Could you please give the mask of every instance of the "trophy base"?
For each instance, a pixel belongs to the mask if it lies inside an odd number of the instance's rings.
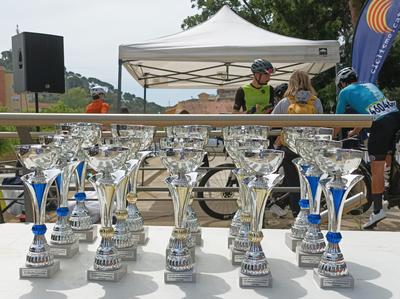
[[[120,269],[112,271],[104,271],[96,270],[92,267],[88,270],[87,271],[87,280],[90,281],[105,281],[116,282],[120,280],[126,275],[127,271],[127,266],[126,264],[122,264]]]
[[[117,248],[119,256],[120,256],[122,261],[136,261],[137,257],[137,247],[135,246],[130,246],[132,247],[124,248]]]
[[[286,232],[285,235],[285,243],[292,252],[296,252],[296,247],[301,243],[302,239],[293,238],[290,232]]]
[[[320,288],[324,289],[343,288],[354,288],[354,279],[352,275],[350,274],[347,275],[342,277],[330,277],[324,276],[318,273],[318,269],[314,269],[313,275],[315,280]]]
[[[202,247],[203,245],[203,243],[201,230],[200,227],[198,231],[193,233],[192,231],[191,235],[195,238],[195,245],[198,246]]]
[[[79,240],[81,242],[87,242],[91,243],[95,241],[97,239],[98,233],[97,225],[93,225],[93,226],[91,229],[87,230],[73,230],[75,235]]]
[[[19,269],[19,273],[20,279],[31,278],[51,278],[56,273],[60,270],[60,262],[59,260],[55,260],[52,266],[38,268],[26,267],[22,267]]]
[[[194,267],[191,271],[177,272],[175,272],[167,270],[164,272],[164,282],[167,283],[194,283],[196,280],[196,273],[194,269]]]
[[[194,264],[195,262],[195,247],[190,247],[192,248],[189,248],[190,255],[193,262]],[[167,248],[166,251],[166,259],[167,261],[167,256],[168,256],[170,252],[170,248]],[[173,273],[175,273],[174,271]]]
[[[54,257],[59,258],[70,258],[72,257],[79,252],[79,242],[77,239],[75,242],[71,244],[59,245],[54,244],[50,244],[50,253],[54,255]]]
[[[144,227],[142,231],[134,232],[136,231],[131,231],[132,239],[139,245],[146,245],[149,240],[148,235],[148,227]]]
[[[308,253],[301,251],[300,246],[300,245],[296,247],[296,255],[298,267],[311,268],[317,268],[321,259],[322,255],[322,253],[318,253],[312,254],[314,253]]]
[[[242,262],[245,256],[245,253],[247,252],[235,250],[233,246],[233,244],[230,249],[231,249],[231,261],[232,265],[241,265]]]
[[[272,281],[273,281],[271,273],[267,274],[268,275],[256,276],[250,276],[240,273],[239,282],[239,286],[242,288],[259,288],[257,287],[271,288],[272,286]]]
[[[229,235],[228,238],[228,249],[230,249],[234,242],[235,238],[235,236],[233,236]]]

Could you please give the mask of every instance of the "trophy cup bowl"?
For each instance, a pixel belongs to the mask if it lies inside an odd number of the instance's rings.
[[[134,125],[116,124],[112,124],[111,127],[112,136],[116,137],[119,136],[129,136],[138,138],[142,139],[141,140],[140,152],[148,148],[151,144],[153,140],[155,132],[155,126]]]
[[[363,153],[362,151],[347,149],[335,148],[327,147],[327,148],[316,149],[317,154],[315,157],[315,161],[322,170],[332,175],[340,174],[341,176],[345,175],[350,174],[358,168],[361,161],[363,157]]]
[[[116,192],[120,186],[122,180],[122,176],[117,176],[113,173],[122,168],[129,154],[129,149],[116,144],[111,144],[107,145],[99,145],[84,149],[89,165],[99,174],[92,176],[89,180],[97,192],[98,198],[100,204],[101,222],[100,236],[102,237],[101,242],[96,252],[93,269],[89,269],[87,275],[89,280],[104,280],[119,281],[126,273],[127,269],[126,265],[121,265],[121,258],[115,245],[113,240],[114,232],[112,225],[112,213],[113,199]]]
[[[47,145],[34,144],[32,145],[18,145],[14,148],[16,148],[16,154],[18,159],[23,165],[26,169],[33,171],[41,171],[49,169],[54,168],[60,156],[60,152],[52,147]]]
[[[350,149],[330,148],[317,149],[314,151],[316,155],[316,160],[319,166],[331,175],[329,178],[319,181],[327,200],[329,221],[327,237],[328,244],[319,264],[318,269],[314,270],[314,277],[321,288],[352,288],[354,285],[354,278],[350,275],[339,246],[342,236],[340,232],[341,220],[343,211],[344,203],[350,191],[356,184],[362,180],[363,175],[352,175],[351,173],[357,169],[363,157],[364,152]]]
[[[160,148],[177,148],[175,149],[184,148],[188,148],[203,149],[205,145],[205,140],[200,138],[184,137],[166,137],[160,139]]]
[[[201,139],[204,141],[204,145],[208,144],[208,138],[210,130],[211,132],[211,128],[210,126],[202,125],[184,125],[182,126],[170,126],[165,128],[166,133],[167,137],[190,138],[196,138]]]
[[[78,136],[83,139],[82,144],[82,148],[90,147],[100,142],[101,134],[101,124],[97,123],[92,123],[78,122],[76,123],[62,123],[56,124],[56,133],[62,135],[71,135],[73,138]]]
[[[177,176],[185,179],[185,174],[195,172],[201,163],[204,156],[204,151],[199,149],[191,148],[161,148],[159,152],[160,157],[162,162],[171,174],[173,176]]]
[[[33,213],[33,220],[34,224],[32,228],[34,238],[26,257],[26,267],[20,268],[20,278],[27,278],[32,277],[41,278],[48,278],[54,275],[60,269],[60,265],[59,261],[55,261],[45,238],[46,227],[45,222],[45,218],[47,195],[51,185],[60,172],[59,170],[54,168],[59,158],[60,153],[58,150],[46,145],[19,145],[15,147],[15,152],[18,159],[25,168],[34,171],[21,177],[29,195],[31,206]]]
[[[303,138],[314,139],[315,135],[328,135],[332,136],[333,132],[333,128],[315,127],[297,127],[289,128],[287,127],[283,129],[282,134],[285,145],[292,151],[297,154],[299,154],[298,151],[296,144],[296,140],[300,138]]]
[[[284,153],[283,151],[268,149],[242,149],[244,150],[239,150],[240,154],[240,160],[244,163],[245,167],[249,172],[253,173],[257,176],[261,177],[265,175],[271,174],[277,171],[282,162],[284,157]]]

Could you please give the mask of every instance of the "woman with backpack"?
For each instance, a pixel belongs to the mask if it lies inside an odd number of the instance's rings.
[[[318,98],[315,90],[307,73],[297,69],[291,76],[289,80],[288,87],[284,95],[283,99],[279,101],[272,112],[272,114],[323,114],[323,108],[321,102]],[[281,145],[281,139],[278,137],[274,144],[274,148],[280,148],[285,152],[285,156],[282,165],[285,175],[283,182],[283,186],[288,187],[299,187],[299,179],[294,165],[291,161],[299,156],[286,147]],[[298,203],[300,197],[300,193],[290,193],[290,194],[286,202],[279,202],[276,204],[283,209],[288,203],[292,211],[294,217],[296,217],[300,209]]]
[[[271,114],[323,114],[323,108],[321,102],[317,97],[316,92],[311,83],[311,81],[307,73],[300,70],[296,70],[291,76],[289,80],[288,88],[284,94],[284,98],[277,104]]]

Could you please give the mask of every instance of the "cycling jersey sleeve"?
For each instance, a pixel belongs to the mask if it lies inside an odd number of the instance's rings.
[[[343,89],[339,94],[338,101],[336,109],[336,114],[344,114],[346,109],[347,104],[348,106],[347,95],[347,90]]]
[[[246,107],[245,102],[244,91],[241,87],[237,89],[235,96],[235,102],[233,108],[236,111],[240,111],[240,109],[243,109],[243,111],[246,111]]]
[[[109,110],[110,107],[109,104],[105,103],[102,103],[101,109],[100,113],[105,114],[107,114]]]

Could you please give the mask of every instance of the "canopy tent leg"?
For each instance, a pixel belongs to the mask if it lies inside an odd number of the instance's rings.
[[[122,69],[122,61],[120,58],[118,61],[118,83],[117,100],[117,113],[120,113],[121,105],[122,91],[121,93]]]

